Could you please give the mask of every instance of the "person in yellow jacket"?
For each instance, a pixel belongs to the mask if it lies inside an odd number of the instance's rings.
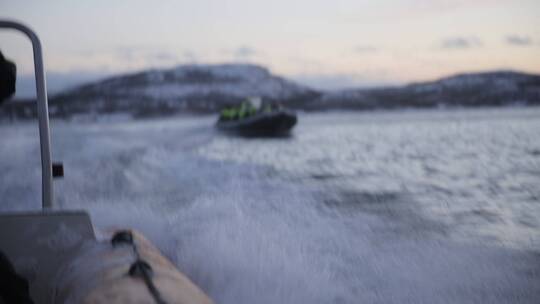
[[[249,101],[251,100],[247,100],[242,102],[239,106],[235,107],[229,107],[225,108],[221,111],[220,118],[222,120],[230,120],[241,119],[249,117],[255,115],[258,111],[256,107]]]
[[[236,118],[237,114],[237,110],[234,108],[226,108],[221,111],[221,116],[219,117],[223,120],[232,120]]]
[[[241,119],[249,117],[255,115],[257,112],[257,110],[249,100],[242,102],[238,111],[238,119]]]

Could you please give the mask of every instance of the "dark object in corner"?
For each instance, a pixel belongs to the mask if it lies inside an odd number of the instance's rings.
[[[5,100],[12,96],[15,92],[16,76],[16,67],[14,63],[6,59],[0,51],[0,104]]]
[[[0,251],[0,303],[3,300],[7,304],[14,303],[29,304],[33,304],[29,294],[29,285],[26,279],[23,278],[18,275],[17,274],[13,266],[5,255]]]

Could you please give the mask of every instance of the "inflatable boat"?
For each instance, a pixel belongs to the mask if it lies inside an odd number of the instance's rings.
[[[208,296],[183,274],[142,235],[129,229],[114,231],[98,240],[94,231],[90,216],[85,210],[71,211],[54,210],[53,183],[53,176],[63,175],[63,168],[58,165],[53,165],[51,160],[50,135],[45,77],[40,42],[36,34],[29,28],[17,22],[0,20],[0,28],[14,29],[25,34],[32,41],[36,79],[37,101],[42,171],[42,209],[31,212],[0,212],[0,303],[34,303],[38,304],[83,303],[109,304],[130,303],[180,303],[207,304],[212,302]]]
[[[295,113],[291,111],[281,109],[283,110],[277,110],[267,113],[259,113],[240,119],[236,119],[226,120],[221,118],[216,122],[216,127],[220,130],[233,133],[240,135],[253,136],[280,136],[289,134],[291,130],[297,123],[297,118]]]

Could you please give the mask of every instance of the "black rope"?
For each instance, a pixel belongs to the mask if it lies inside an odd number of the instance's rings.
[[[151,278],[153,274],[153,271],[150,265],[144,260],[138,259],[131,266],[129,270],[129,275],[133,277],[141,277],[144,281],[149,291],[152,295],[157,304],[166,304],[166,302],[162,299],[160,294],[153,282]]]
[[[163,299],[159,291],[155,285],[152,279],[153,274],[153,270],[149,263],[141,259],[131,231],[124,230],[122,231],[116,232],[111,241],[114,248],[121,245],[131,245],[136,258],[136,259],[129,268],[128,275],[134,277],[142,278],[147,288],[157,304],[167,304]]]

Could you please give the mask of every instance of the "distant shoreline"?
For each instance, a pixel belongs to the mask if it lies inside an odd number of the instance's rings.
[[[300,119],[305,115],[341,115],[352,115],[356,114],[361,115],[366,115],[370,113],[402,114],[424,112],[429,115],[429,113],[449,113],[458,112],[473,113],[479,111],[516,110],[521,110],[532,109],[536,110],[540,109],[540,105],[515,105],[493,106],[488,106],[462,107],[450,107],[442,108],[438,107],[424,108],[398,108],[386,109],[382,108],[363,110],[338,109],[314,110],[310,111],[298,110]],[[116,123],[138,121],[145,121],[190,118],[212,119],[216,117],[216,113],[186,112],[179,112],[177,113],[171,113],[167,115],[162,115],[142,117],[134,117],[127,113],[103,113],[99,114],[83,113],[67,117],[50,116],[51,121],[65,122],[70,123]],[[12,120],[8,118],[0,116],[0,125],[31,122],[38,117],[32,117],[16,118]]]
[[[149,118],[185,114],[195,115],[216,113],[225,107],[236,104],[250,96],[258,96],[268,102],[279,103],[294,110],[310,112],[316,112],[332,110],[351,110],[362,111],[402,109],[497,107],[514,106],[540,106],[540,75],[509,71],[501,71],[461,74],[429,82],[423,82],[400,86],[341,90],[337,91],[319,91],[303,86],[279,76],[271,74],[269,70],[260,66],[248,64],[222,64],[220,65],[184,65],[172,69],[152,70],[111,77],[74,88],[49,97],[50,116],[56,118],[67,118],[81,115],[130,115],[134,118]],[[35,104],[30,99],[9,102],[0,108],[0,119],[5,120],[36,118]]]

